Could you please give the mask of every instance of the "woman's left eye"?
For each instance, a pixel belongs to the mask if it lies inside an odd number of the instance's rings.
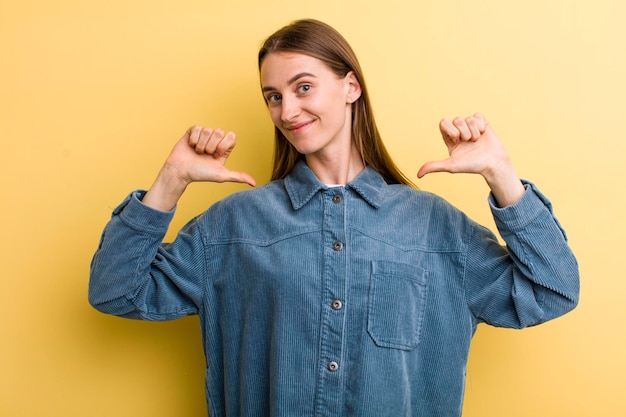
[[[305,84],[302,85],[298,87],[298,92],[302,93],[306,93],[307,92],[311,89],[311,85]]]

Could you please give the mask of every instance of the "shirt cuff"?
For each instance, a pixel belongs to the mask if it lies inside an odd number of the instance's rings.
[[[126,225],[134,229],[147,233],[162,234],[166,233],[170,223],[174,215],[176,208],[166,212],[157,210],[142,203],[142,199],[147,192],[144,190],[137,190],[132,192],[126,197],[122,203],[113,210],[112,216],[117,217]]]
[[[547,211],[550,215],[556,221],[553,214],[552,204],[545,195],[541,193],[538,189],[532,182],[525,180],[521,180],[525,188],[525,192],[519,201],[515,204],[502,208],[497,205],[495,198],[491,192],[488,199],[488,201],[498,229],[504,228],[512,231],[524,228],[543,212]]]

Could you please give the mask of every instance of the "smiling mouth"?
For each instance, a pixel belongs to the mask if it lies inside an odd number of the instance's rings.
[[[286,130],[292,133],[296,134],[301,132],[313,123],[313,121],[310,121],[306,122],[300,123],[286,127]]]

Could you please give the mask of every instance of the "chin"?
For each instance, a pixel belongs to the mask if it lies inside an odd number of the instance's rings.
[[[305,155],[311,154],[316,152],[318,150],[316,147],[310,146],[305,141],[301,139],[297,140],[292,140],[294,139],[290,138],[288,140],[292,146],[296,149],[298,153]]]

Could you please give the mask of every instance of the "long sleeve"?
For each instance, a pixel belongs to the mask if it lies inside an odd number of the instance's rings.
[[[501,247],[492,234],[481,227],[472,229],[465,276],[465,287],[469,305],[476,319],[495,326],[521,328],[538,324],[565,314],[577,305],[579,294],[579,279],[578,264],[567,242],[566,234],[553,214],[551,203],[530,183],[525,183],[526,191],[521,200],[513,206],[498,208],[490,195],[491,209],[500,234],[506,243],[506,248]]]
[[[112,217],[103,232],[100,243],[91,263],[91,271],[89,285],[89,302],[97,309],[103,312],[124,317],[151,320],[166,320],[197,313],[202,291],[203,247],[198,233],[194,233],[195,223],[191,221],[182,231],[173,244],[161,244],[174,213],[157,211],[142,204],[140,200],[144,192],[138,191],[130,194],[113,212]]]

